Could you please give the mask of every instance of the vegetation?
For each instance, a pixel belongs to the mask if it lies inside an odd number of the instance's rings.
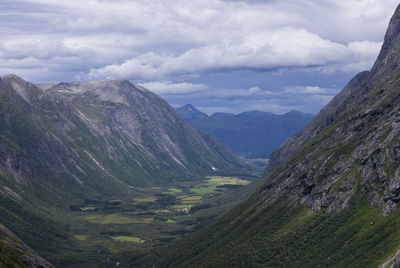
[[[211,225],[188,238],[178,243],[173,251],[168,252],[170,257],[165,260],[164,265],[171,267],[297,267],[376,267],[383,263],[397,248],[400,242],[400,211],[384,218],[379,208],[371,208],[363,195],[359,193],[353,198],[350,208],[334,215],[330,215],[323,212],[315,213],[305,207],[293,204],[283,199],[257,213],[259,207],[249,202],[245,202],[237,209]],[[185,256],[192,256],[189,260]]]
[[[45,214],[40,217],[36,216],[43,208],[30,205],[23,201],[17,202],[11,199],[1,199],[2,204],[7,206],[15,211],[21,211],[25,216],[20,219],[18,215],[6,214],[10,210],[5,211],[0,208],[0,214],[5,215],[2,219],[19,218],[21,228],[28,222],[36,226],[32,229],[35,234],[49,237],[47,243],[31,243],[30,236],[26,229],[21,229],[22,238],[38,249],[38,253],[57,266],[62,267],[103,267],[112,264],[108,262],[119,263],[123,267],[150,266],[158,262],[158,256],[165,246],[177,239],[179,239],[227,211],[237,200],[222,202],[223,206],[230,202],[230,207],[223,207],[216,200],[237,191],[237,189],[223,188],[212,195],[201,196],[193,194],[191,189],[210,184],[210,178],[197,181],[178,182],[170,185],[158,187],[135,188],[130,194],[116,195],[106,199],[82,199],[74,201],[75,205],[71,206],[69,211],[62,209],[50,211],[44,222]],[[239,183],[241,187],[246,183],[235,178],[226,178],[222,183],[226,183],[226,179]],[[42,233],[37,233],[39,225]],[[185,207],[189,210],[182,211]],[[53,250],[63,248],[63,250]],[[177,191],[171,189],[182,190]]]
[[[105,215],[92,215],[84,216],[83,218],[88,221],[92,223],[99,224],[120,224],[139,223],[150,223],[154,220],[151,218],[134,218],[125,216],[118,214],[107,214]]]
[[[219,186],[230,185],[242,185],[240,186],[246,185],[250,182],[249,181],[237,178],[238,177],[231,177],[211,176],[213,177],[208,177],[207,181],[206,181],[202,184],[191,190],[193,193],[200,196],[213,194],[221,190],[222,189],[217,187]]]
[[[114,236],[111,238],[117,241],[124,242],[143,243],[145,242],[145,241],[137,237],[129,236]]]

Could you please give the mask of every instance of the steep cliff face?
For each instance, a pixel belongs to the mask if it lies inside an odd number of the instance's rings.
[[[178,265],[213,266],[226,265],[280,267],[380,267],[390,267],[397,264],[400,244],[400,211],[397,206],[400,200],[400,89],[400,6],[391,20],[382,50],[372,70],[357,75],[339,95],[335,98],[309,123],[307,127],[290,138],[273,154],[266,184],[248,200],[220,220],[184,241],[166,262],[170,266]]]
[[[145,172],[148,180],[152,179],[157,181],[175,179],[188,179],[201,175],[213,173],[224,173],[245,170],[245,165],[229,151],[218,152],[202,138],[201,134],[193,129],[161,98],[144,88],[133,84],[127,80],[121,81],[107,81],[61,83],[46,89],[46,93],[55,100],[60,99],[69,103],[90,131],[104,139],[105,143],[102,154],[111,159],[118,161],[130,159],[137,167]],[[125,152],[122,156],[121,151]]]
[[[371,72],[364,72],[356,76],[343,91],[326,106],[305,129],[287,140],[274,154],[269,167],[270,171],[289,159],[276,173],[270,183],[265,188],[265,201],[276,194],[269,192],[275,184],[287,185],[287,191],[300,199],[304,203],[316,210],[327,207],[328,211],[345,208],[355,191],[354,185],[361,184],[362,188],[371,204],[382,207],[385,214],[393,213],[399,200],[398,165],[399,126],[398,122],[400,108],[398,104],[400,80],[398,62],[400,58],[400,22],[398,9],[395,13],[390,23],[381,52]],[[283,191],[281,186],[278,192]]]

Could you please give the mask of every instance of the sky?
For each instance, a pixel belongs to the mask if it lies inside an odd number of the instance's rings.
[[[316,113],[336,95],[355,74],[371,68],[379,52],[390,18],[399,2],[392,0],[212,0],[89,0],[85,1],[77,0],[0,0],[0,76],[12,73],[34,83],[115,79],[128,79],[160,95],[175,107],[190,103],[206,113],[223,112],[237,113],[252,110],[266,111],[280,114],[295,109],[303,112]]]

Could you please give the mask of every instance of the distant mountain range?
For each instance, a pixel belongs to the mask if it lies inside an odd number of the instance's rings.
[[[312,119],[314,115],[293,110],[287,113],[280,115],[259,111],[249,111],[238,114],[224,113],[215,113],[210,116],[198,110],[192,105],[189,104],[175,109],[191,126],[200,131],[212,133],[223,143],[239,156],[249,158],[269,158],[270,154],[284,141],[294,133],[303,128]]]

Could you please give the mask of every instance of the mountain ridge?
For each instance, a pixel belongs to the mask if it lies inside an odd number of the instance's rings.
[[[270,153],[282,143],[289,136],[306,125],[306,123],[315,115],[303,113],[293,110],[281,115],[278,115],[268,112],[254,110],[236,114],[228,113],[215,113],[210,116],[197,116],[201,112],[191,105],[187,105],[176,109],[187,122],[194,128],[204,132],[208,132],[212,133],[234,152],[239,155],[249,158],[268,158]],[[182,112],[183,107],[188,108],[197,115],[191,115],[189,110]]]

